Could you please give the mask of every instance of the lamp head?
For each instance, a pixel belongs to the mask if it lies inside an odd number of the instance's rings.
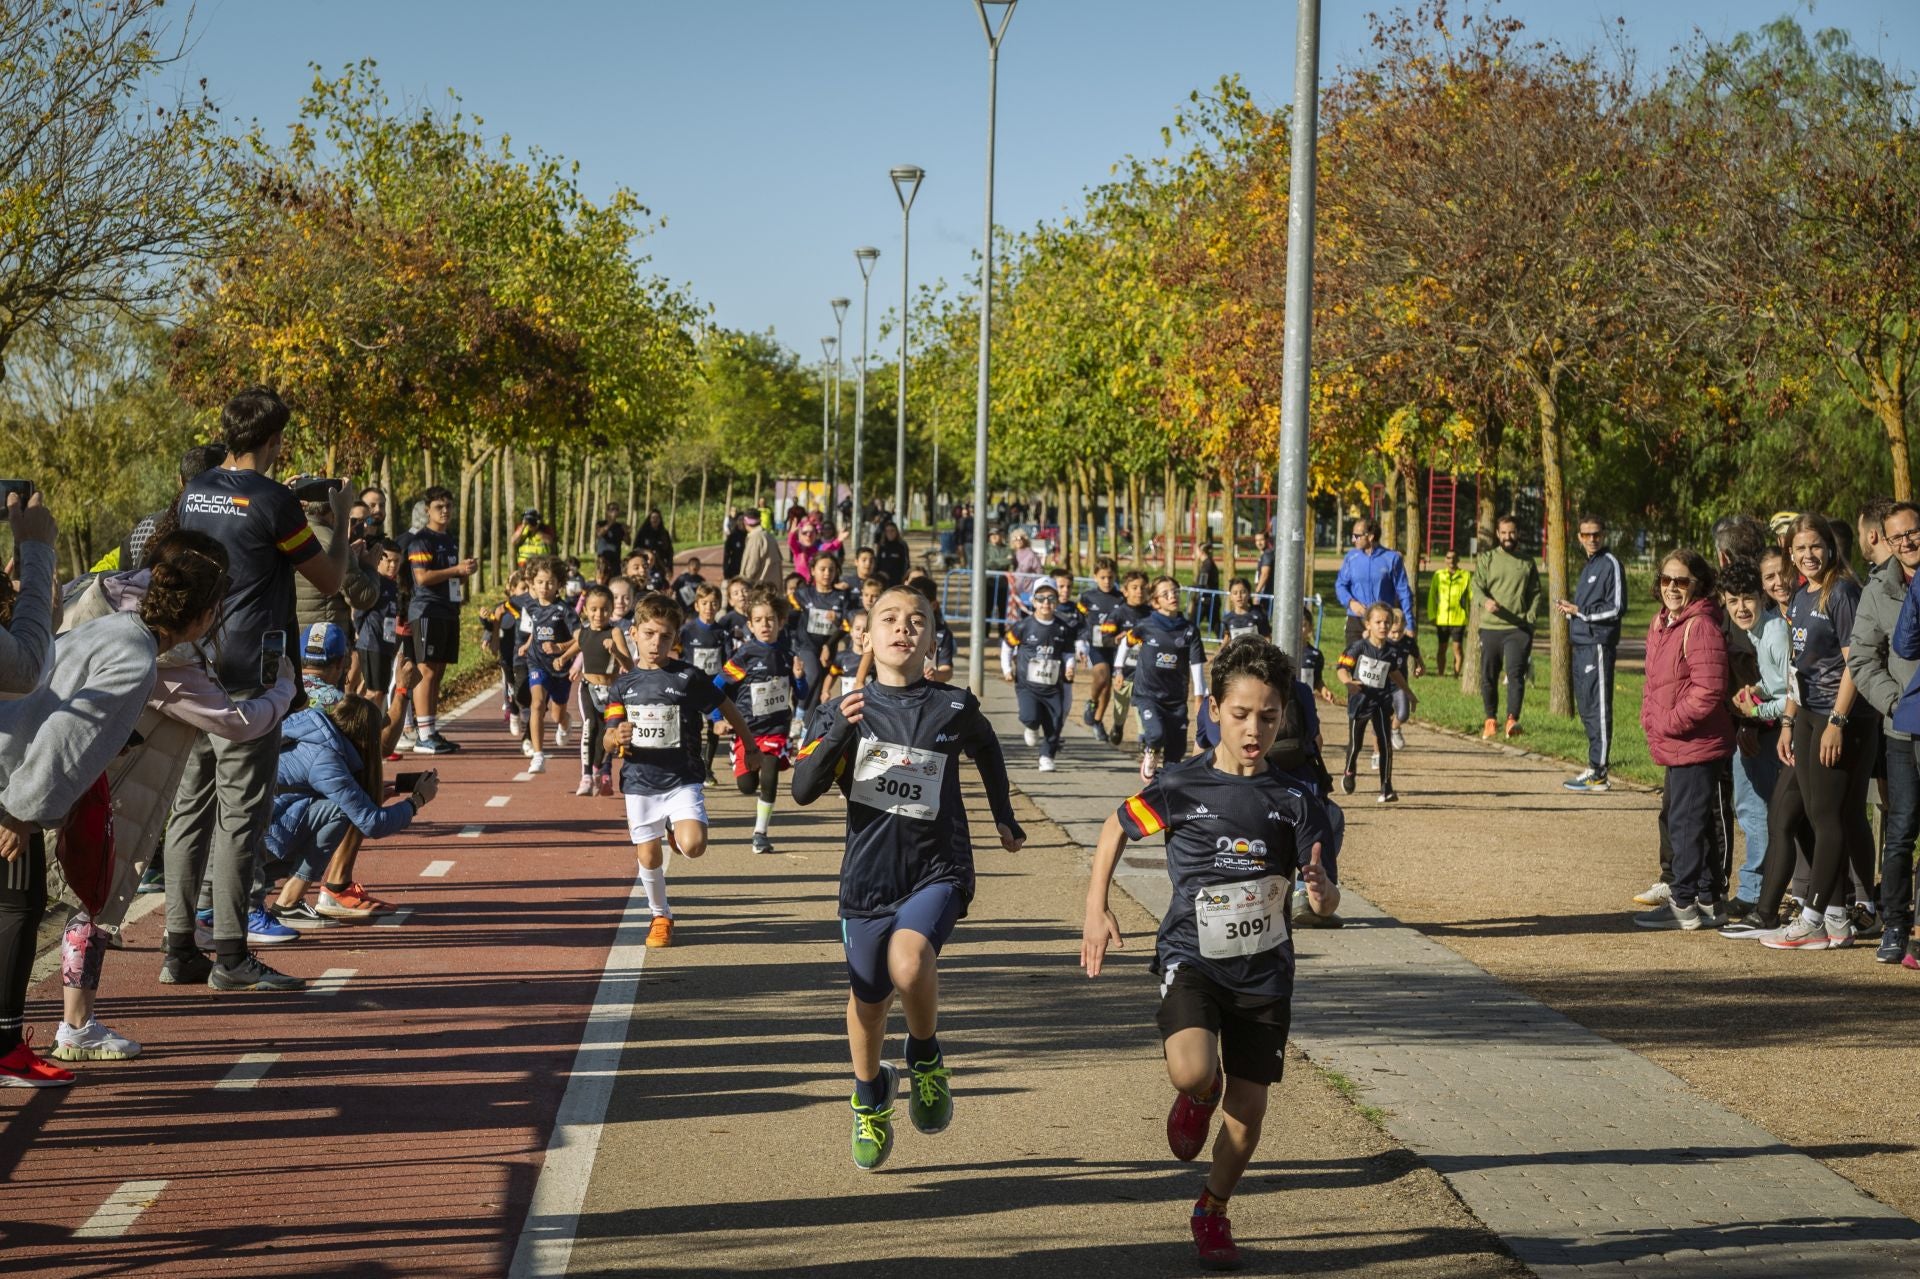
[[[830,301],[830,305],[835,315],[837,321],[843,321],[846,312],[850,305],[850,299],[844,298],[835,298]]]
[[[862,246],[853,251],[864,281],[869,278],[874,264],[880,255],[878,249],[870,246]]]
[[[924,170],[918,166],[910,165],[896,166],[890,170],[890,177],[904,212],[910,209],[925,174]]]
[[[974,0],[991,50],[996,53],[1018,0]],[[996,26],[993,17],[998,19]]]

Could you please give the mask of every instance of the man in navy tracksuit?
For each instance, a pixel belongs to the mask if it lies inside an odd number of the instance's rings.
[[[1607,548],[1605,523],[1597,517],[1583,516],[1578,524],[1578,537],[1588,556],[1571,601],[1558,601],[1557,608],[1568,617],[1573,656],[1573,691],[1589,744],[1588,770],[1563,784],[1567,790],[1582,792],[1606,792],[1614,725],[1613,703],[1615,666],[1625,604],[1624,571],[1618,558]]]

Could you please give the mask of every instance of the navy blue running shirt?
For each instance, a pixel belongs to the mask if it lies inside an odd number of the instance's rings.
[[[704,622],[696,617],[684,623],[679,635],[683,658],[711,678],[719,674],[730,643],[728,635],[717,623]]]
[[[1168,705],[1185,703],[1193,689],[1192,669],[1204,670],[1206,660],[1203,641],[1198,627],[1186,616],[1177,614],[1171,618],[1154,610],[1134,625],[1128,637],[1130,657],[1134,670],[1134,700]]]
[[[1145,790],[1123,803],[1116,814],[1129,839],[1138,840],[1165,833],[1167,868],[1173,884],[1172,899],[1159,930],[1152,970],[1161,975],[1177,964],[1190,965],[1224,988],[1256,998],[1281,999],[1291,996],[1295,954],[1286,921],[1286,901],[1297,870],[1310,863],[1313,846],[1327,843],[1327,820],[1317,800],[1275,768],[1249,778],[1221,772],[1208,751],[1167,766]],[[1247,947],[1268,946],[1245,955],[1211,956],[1203,953],[1197,914],[1199,893],[1218,889],[1213,898],[1228,899],[1265,886],[1267,880],[1277,880],[1278,908],[1277,930],[1254,937],[1229,939]],[[1215,932],[1247,927],[1224,919]]]
[[[736,703],[754,736],[787,736],[799,700],[792,673],[793,656],[784,643],[764,644],[755,639],[750,639],[733,652],[713,682]]]
[[[624,722],[633,726],[634,742],[626,750],[621,769],[622,793],[660,795],[683,786],[702,784],[707,772],[701,748],[703,718],[725,700],[708,675],[689,663],[671,659],[658,669],[634,668],[615,680],[604,720],[609,731]]]
[[[527,647],[525,662],[529,669],[554,674],[557,648],[564,647],[573,635],[575,618],[571,610],[565,603],[557,601],[546,605],[532,603],[523,611],[518,626],[518,631]],[[542,645],[549,642],[556,644],[556,653],[544,653]]]
[[[417,579],[409,578],[414,582],[408,608],[408,619],[437,618],[458,618],[466,584],[463,579],[451,578],[433,585],[420,585]],[[456,567],[460,562],[459,545],[451,534],[423,528],[409,540],[406,557],[410,574],[414,571],[437,571]]]
[[[1034,617],[1026,617],[1006,630],[1017,684],[1043,694],[1050,694],[1063,688],[1065,665],[1073,656],[1078,632],[1073,624],[1058,618],[1043,623]]]
[[[256,471],[215,468],[195,477],[183,490],[179,504],[179,526],[214,536],[228,551],[230,584],[217,634],[217,678],[230,693],[269,686],[263,666],[263,640],[270,633],[279,633],[285,655],[280,661],[298,661],[292,647],[297,626],[293,575],[297,566],[321,553],[300,504],[285,486]]]
[[[847,838],[840,879],[839,913],[842,918],[874,918],[892,914],[916,891],[937,883],[953,883],[970,903],[975,882],[970,829],[961,795],[959,767],[963,755],[976,762],[995,822],[1021,833],[1012,809],[1004,758],[997,737],[970,691],[920,679],[905,688],[872,683],[865,687],[861,724],[850,724],[840,712],[841,697],[815,708],[794,771],[792,794],[804,806],[835,786],[848,799]]]
[[[1120,632],[1127,627],[1117,620],[1118,611],[1126,607],[1124,598],[1118,591],[1105,591],[1096,586],[1081,594],[1080,603],[1085,621],[1085,640],[1091,652],[1109,654],[1118,645]],[[1134,620],[1129,615],[1127,624]]]
[[[1802,585],[1790,603],[1789,621],[1797,704],[1822,715],[1833,710],[1846,668],[1846,660],[1841,650],[1850,645],[1855,614],[1861,592],[1857,583],[1842,577],[1831,584],[1825,609],[1820,608],[1819,593],[1809,585]]]

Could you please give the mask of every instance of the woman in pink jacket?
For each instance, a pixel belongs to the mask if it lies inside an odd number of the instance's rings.
[[[1660,567],[1656,585],[1661,608],[1648,629],[1641,721],[1653,760],[1665,768],[1665,813],[1672,854],[1671,900],[1634,917],[1634,923],[1645,928],[1693,930],[1715,926],[1725,890],[1722,850],[1715,848],[1717,777],[1735,750],[1734,726],[1728,707],[1730,668],[1712,567],[1692,549],[1670,551]]]

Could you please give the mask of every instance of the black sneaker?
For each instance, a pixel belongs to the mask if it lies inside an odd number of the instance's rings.
[[[1755,910],[1756,904],[1737,897],[1727,900],[1725,913],[1728,923],[1743,920]]]
[[[1853,906],[1849,912],[1849,919],[1853,926],[1855,937],[1862,940],[1881,936],[1884,931],[1884,925],[1874,907],[1868,904],[1861,903]]]
[[[1095,705],[1093,699],[1086,700],[1083,715],[1083,724],[1089,727],[1095,727],[1097,723],[1095,713]]]
[[[1105,743],[1110,741],[1110,736],[1104,724],[1096,722],[1093,726],[1093,733],[1097,741]]]
[[[287,927],[302,931],[323,928],[331,925],[332,920],[319,914],[313,905],[304,898],[290,906],[270,905],[266,911],[272,919]]]
[[[752,838],[752,850],[757,854],[771,854],[777,851],[770,839],[765,833],[755,833]]]
[[[1899,925],[1885,927],[1882,935],[1881,942],[1875,954],[1875,960],[1882,964],[1900,964],[1907,951],[1910,939],[1909,928]]]
[[[1354,772],[1349,771],[1342,774],[1340,784],[1342,793],[1350,795],[1355,792],[1357,778]]]
[[[244,991],[293,992],[306,989],[306,982],[302,979],[282,974],[261,962],[257,957],[249,953],[237,964],[230,967],[220,964],[213,965],[206,982],[210,989],[223,992]]]
[[[418,740],[413,748],[414,754],[437,755],[457,753],[461,748],[436,732],[432,736]]]
[[[214,966],[211,960],[199,950],[183,954],[169,953],[165,958],[157,980],[162,984],[201,985],[207,982]]]

